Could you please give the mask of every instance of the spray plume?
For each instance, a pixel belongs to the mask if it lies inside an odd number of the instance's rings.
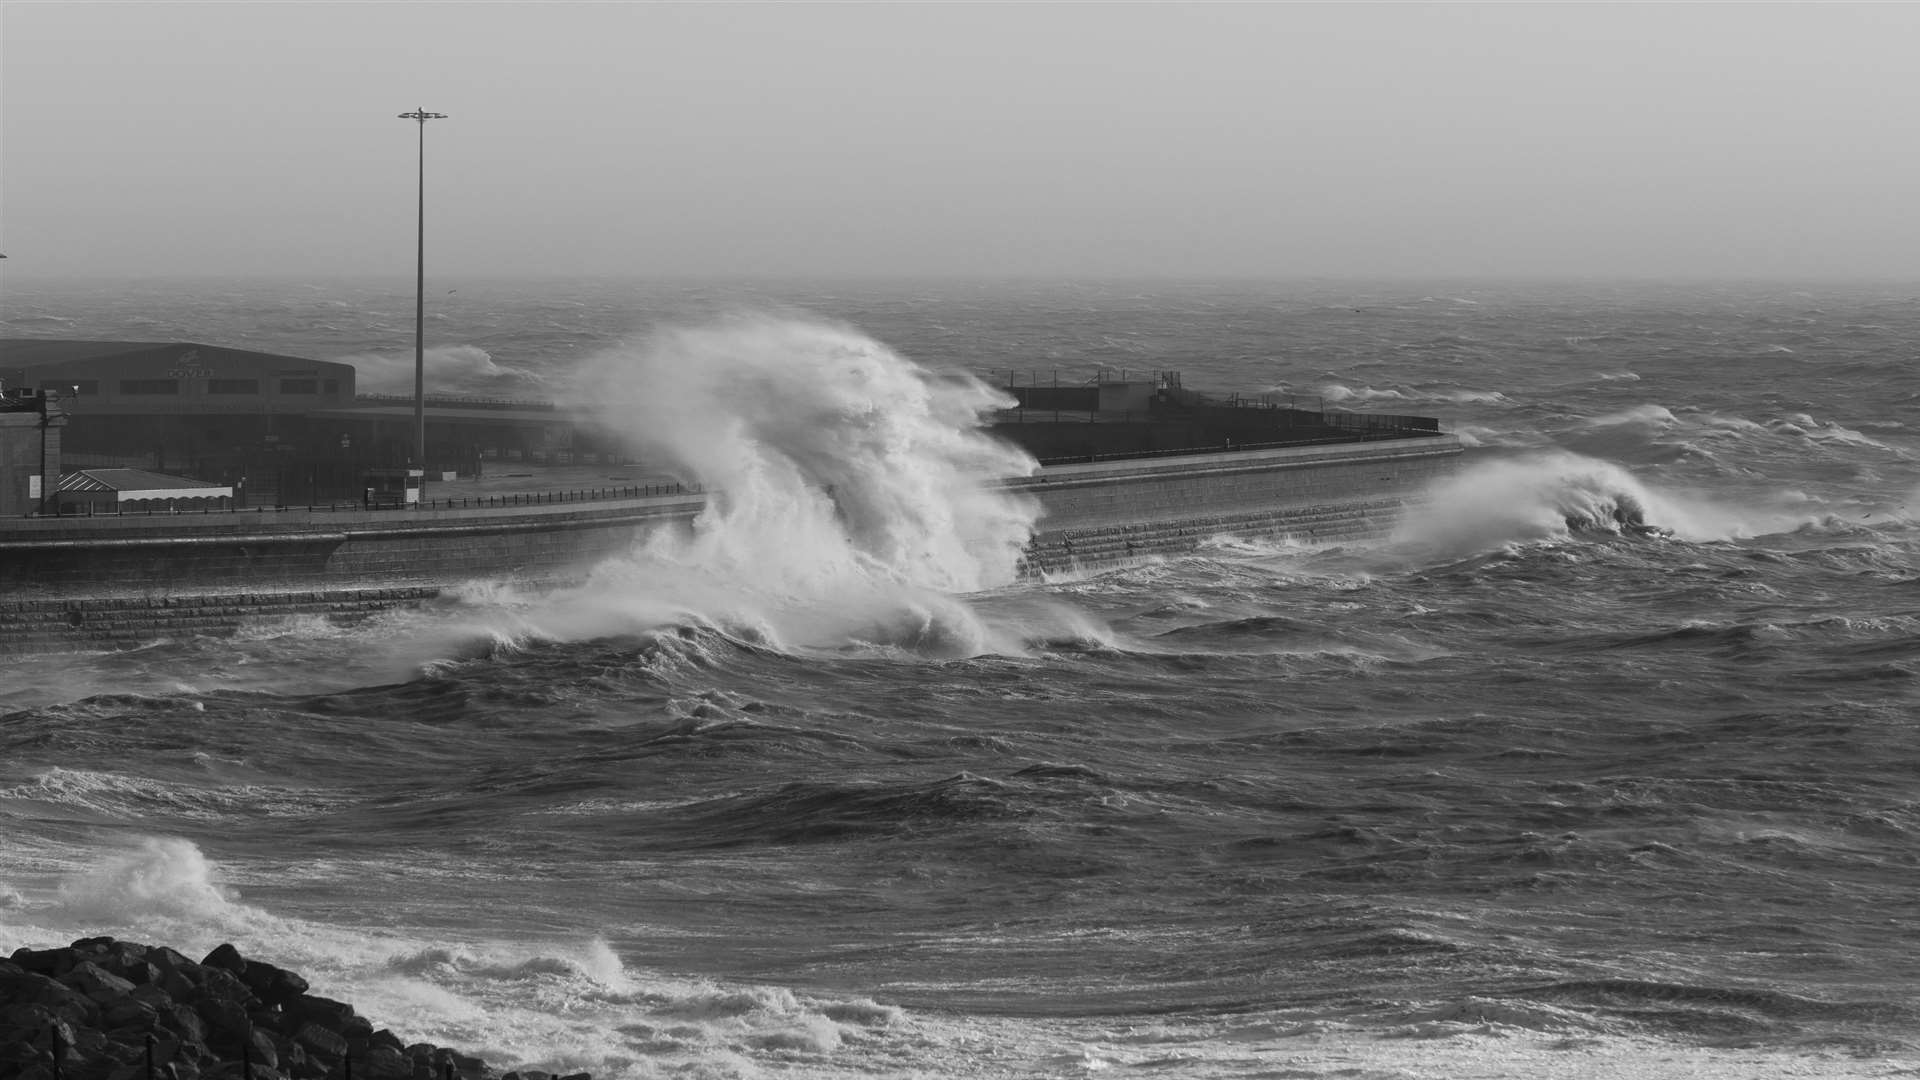
[[[788,318],[744,315],[709,326],[660,330],[639,348],[606,352],[588,362],[580,383],[600,422],[652,465],[705,487],[709,502],[689,533],[658,533],[632,557],[601,566],[591,591],[567,598],[570,610],[617,608],[630,624],[702,619],[802,645],[870,641],[966,652],[986,647],[978,621],[952,596],[1011,583],[1036,518],[1037,506],[999,483],[1037,468],[1030,456],[991,437],[982,427],[986,413],[1005,404],[1000,394],[973,378],[936,376],[868,337],[847,328]]]

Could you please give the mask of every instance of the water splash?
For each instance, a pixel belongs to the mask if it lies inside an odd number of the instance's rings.
[[[60,915],[78,924],[137,925],[155,918],[203,923],[223,921],[234,913],[236,906],[231,896],[216,880],[214,869],[197,846],[189,841],[172,837],[149,837],[133,848],[105,855],[94,869],[63,883],[59,890]]]
[[[1739,505],[1703,492],[1669,490],[1644,482],[1620,464],[1572,453],[1547,451],[1478,462],[1429,488],[1425,505],[1408,514],[1394,534],[1394,548],[1448,556],[1479,553],[1510,544],[1562,538],[1578,532],[1635,535],[1670,535],[1689,541],[1725,540],[1792,530],[1808,520],[1813,511],[1783,493],[1780,506]]]
[[[1037,504],[1000,487],[1000,479],[1031,474],[1038,466],[1026,453],[993,438],[984,428],[986,414],[1006,404],[999,393],[970,377],[935,375],[853,329],[790,318],[745,315],[709,326],[661,330],[642,346],[603,353],[584,367],[581,396],[603,426],[648,462],[707,488],[707,505],[690,530],[657,532],[639,551],[599,567],[590,589],[565,596],[532,617],[545,632],[560,636],[702,619],[742,629],[772,644],[878,644],[946,654],[983,652],[992,636],[954,596],[1011,583],[1036,520]]]
[[[428,383],[440,392],[544,395],[543,376],[532,370],[499,363],[486,349],[468,343],[427,348],[422,358]],[[410,353],[367,352],[338,357],[338,362],[353,364],[356,369],[356,389],[361,393],[410,395],[413,391],[415,357]]]

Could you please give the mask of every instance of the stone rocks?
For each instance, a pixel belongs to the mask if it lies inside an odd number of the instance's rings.
[[[25,1080],[53,1080],[56,1053],[62,1080],[146,1080],[150,1052],[154,1077],[182,1080],[240,1080],[250,1066],[250,1080],[333,1080],[347,1074],[367,1080],[495,1080],[497,1074],[481,1060],[430,1044],[410,1044],[356,1014],[350,1004],[308,994],[308,982],[296,973],[244,957],[231,945],[221,945],[197,964],[172,949],[90,937],[61,949],[19,949],[0,963],[0,1076]],[[546,1074],[524,1070],[498,1080],[533,1080]],[[554,1080],[590,1080],[586,1073]]]

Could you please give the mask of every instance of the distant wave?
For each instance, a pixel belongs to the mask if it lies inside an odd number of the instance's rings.
[[[80,810],[109,820],[146,821],[156,817],[210,821],[244,813],[264,816],[312,812],[321,801],[311,793],[264,785],[207,786],[203,783],[183,783],[118,773],[56,767],[38,774],[29,782],[0,789],[0,802],[37,802],[71,811]]]
[[[1499,391],[1471,389],[1454,387],[1442,388],[1389,387],[1381,388],[1370,386],[1357,388],[1338,383],[1327,383],[1316,386],[1315,391],[1329,405],[1356,403],[1367,404],[1378,402],[1408,402],[1458,404],[1503,404],[1509,402],[1507,395]]]
[[[1808,518],[1805,511],[1722,503],[1696,493],[1670,492],[1645,483],[1619,464],[1575,454],[1555,451],[1528,453],[1475,463],[1428,489],[1425,503],[1408,514],[1395,534],[1395,544],[1462,555],[1491,550],[1506,544],[1566,537],[1578,532],[1636,535],[1671,534],[1686,540],[1704,541],[1790,530]]]
[[[499,364],[485,349],[472,345],[431,346],[423,353],[427,382],[436,392],[471,394],[525,392],[544,383],[544,376],[535,370]],[[412,353],[369,352],[336,357],[336,361],[356,367],[356,387],[360,392],[384,394],[412,394],[415,374],[415,360]]]

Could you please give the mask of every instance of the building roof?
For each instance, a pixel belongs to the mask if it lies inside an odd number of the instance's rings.
[[[118,492],[124,497],[136,492],[170,492],[185,497],[231,495],[231,487],[134,468],[95,468],[76,471],[62,475],[55,490],[63,492]]]
[[[0,338],[0,368],[16,369],[75,363],[164,350],[189,349],[311,366],[319,364],[342,366],[337,362],[181,341],[114,341],[28,338]]]
[[[21,367],[89,359],[161,348],[180,343],[17,338],[0,339],[0,355],[8,366]]]

